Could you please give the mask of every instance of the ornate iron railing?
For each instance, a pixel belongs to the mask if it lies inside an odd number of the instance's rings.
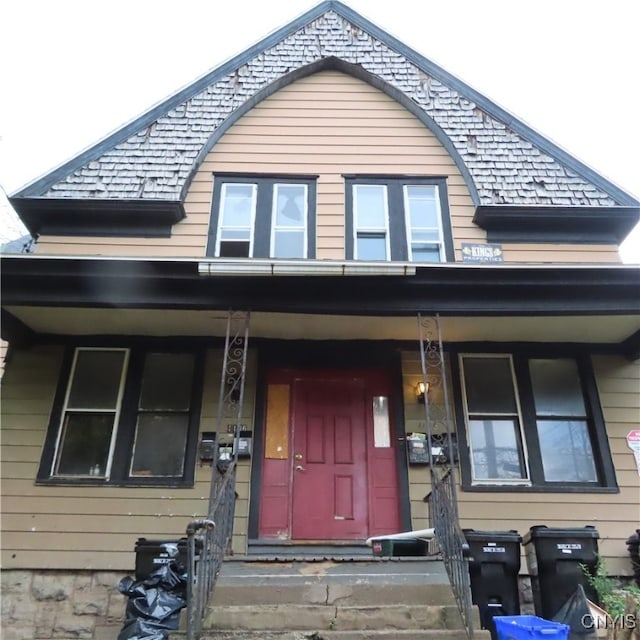
[[[188,571],[187,576],[187,640],[196,640],[200,638],[205,617],[224,558],[230,552],[236,497],[235,486],[238,450],[238,441],[242,419],[248,346],[249,312],[228,311],[225,344],[221,370],[216,423],[216,438],[213,457],[208,512],[208,517],[191,521],[187,528]],[[226,433],[232,436],[231,453],[221,449],[221,436]],[[230,424],[232,433],[226,430]]]
[[[418,314],[418,327],[422,376],[426,391],[424,395],[425,424],[430,471],[431,489],[428,499],[431,522],[435,530],[435,537],[445,565],[453,591],[468,637],[473,639],[473,611],[468,562],[469,548],[459,524],[455,470],[458,454],[449,398],[446,358],[443,349],[439,316],[425,318]]]
[[[235,478],[236,470],[235,461],[232,460],[224,474],[217,476],[220,480],[216,500],[208,518],[192,520],[187,527],[187,554],[188,558],[187,577],[187,640],[196,640],[200,637],[204,620],[224,557],[228,553],[232,533],[235,503]]]

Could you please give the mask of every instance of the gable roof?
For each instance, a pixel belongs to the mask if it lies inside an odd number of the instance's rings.
[[[564,207],[638,207],[639,201],[449,73],[336,0],[327,0],[167,99],[84,152],[14,194],[10,200],[19,212],[30,210],[34,199],[41,205],[58,199],[167,201],[177,203],[183,201],[191,178],[208,151],[236,119],[263,99],[292,81],[324,68],[336,68],[364,79],[398,100],[427,125],[444,144],[460,168],[476,205],[494,205]]]

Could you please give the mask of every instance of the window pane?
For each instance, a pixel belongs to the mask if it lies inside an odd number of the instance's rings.
[[[384,235],[377,236],[369,234],[367,235],[358,235],[357,240],[357,259],[362,260],[387,260],[386,249],[386,239]]]
[[[222,203],[220,219],[221,221],[221,226],[244,227],[250,227],[251,223],[253,204],[254,185],[244,185],[224,184],[222,192]]]
[[[517,409],[510,363],[509,358],[499,357],[463,357],[465,385],[468,410],[469,414],[478,413],[516,413]]]
[[[171,414],[167,415],[149,414],[141,414],[138,418],[130,476],[182,476],[183,472],[188,424],[188,416],[184,414]]]
[[[386,206],[385,201],[386,187],[383,185],[354,185],[354,205],[356,209],[355,223],[357,229],[386,229]]]
[[[373,403],[374,438],[374,447],[378,448],[391,447],[391,442],[388,398],[384,396],[373,396]]]
[[[190,400],[193,374],[194,358],[192,354],[177,354],[153,353],[146,356],[139,405],[140,409],[153,410],[188,410],[190,406]]]
[[[546,420],[537,422],[537,426],[543,465],[544,476],[546,481],[585,482],[597,482],[597,475],[595,467],[592,448],[586,423],[582,421],[564,421]]]
[[[413,242],[422,242],[439,243],[440,238],[438,229],[427,230],[421,229],[422,230],[412,232],[411,237]]]
[[[280,258],[304,258],[304,231],[285,231],[279,230],[275,232],[273,257]]]
[[[409,223],[412,228],[419,227],[439,227],[438,213],[435,195],[435,187],[423,186],[407,186],[406,188],[409,217]]]
[[[536,412],[539,416],[557,415],[564,416],[586,416],[586,411],[576,362],[571,359],[536,359],[530,361],[529,365],[534,396]]]
[[[223,228],[220,233],[222,241],[249,241],[251,236],[251,232],[249,228],[243,229],[227,228]]]
[[[70,408],[112,409],[116,407],[125,357],[125,352],[121,350],[116,351],[102,350],[93,351],[89,350],[78,350],[72,384],[67,405]]]
[[[303,185],[281,185],[276,185],[276,207],[275,222],[277,226],[298,227],[304,227],[305,219],[304,215],[306,195],[306,187]]]
[[[509,479],[522,479],[526,478],[518,427],[514,420],[483,420],[471,419],[469,423],[473,465],[473,475],[475,480]]]
[[[81,475],[104,476],[106,472],[115,413],[68,413],[65,419],[58,454],[55,474],[60,475]]]
[[[433,247],[417,245],[412,245],[411,250],[411,257],[413,261],[420,262],[440,262],[440,252],[438,247]]]
[[[249,241],[245,242],[233,241],[221,241],[220,244],[219,257],[249,257],[250,243]]]

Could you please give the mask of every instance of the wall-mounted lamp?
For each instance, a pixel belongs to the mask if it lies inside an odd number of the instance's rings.
[[[429,382],[420,381],[416,384],[415,389],[415,393],[417,401],[424,404],[426,395],[429,391],[429,386],[430,386]]]

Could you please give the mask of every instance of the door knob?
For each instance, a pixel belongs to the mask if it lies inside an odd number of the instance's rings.
[[[305,471],[305,468],[301,465],[296,465],[295,468],[296,471]]]
[[[297,452],[294,456],[295,460],[302,460],[303,456],[302,454],[298,453]]]

